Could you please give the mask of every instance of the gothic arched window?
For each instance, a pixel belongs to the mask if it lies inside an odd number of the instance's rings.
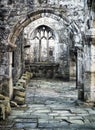
[[[54,52],[54,37],[53,30],[46,26],[39,26],[32,34],[32,35],[34,42],[32,43],[35,43],[30,45],[34,47],[31,48],[34,48],[33,54],[34,58],[34,61],[32,62],[45,62],[49,61],[47,62],[55,60],[54,59],[53,50]]]

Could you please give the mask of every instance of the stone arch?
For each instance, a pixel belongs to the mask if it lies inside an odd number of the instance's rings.
[[[53,50],[54,48],[53,52],[54,56],[53,54],[54,58],[54,62],[55,60],[55,54],[56,56],[55,49],[55,45],[56,47],[59,42],[59,37],[57,31],[58,30],[54,30],[56,29],[51,26],[47,24],[40,21],[40,23],[39,25],[37,20],[37,24],[34,25],[32,22],[30,25],[26,27],[24,31],[25,31],[25,37],[26,35],[25,39],[30,39],[26,41],[28,41],[28,43],[25,43],[31,46],[32,44],[31,40],[33,40],[33,36],[34,38],[33,34],[35,31],[37,29],[42,26],[44,26],[50,30],[51,30],[51,31],[53,34],[54,43],[54,47]],[[49,40],[48,38],[47,42],[49,43],[50,38]],[[48,59],[49,61],[49,56]],[[57,24],[58,24],[58,23],[57,22]],[[38,37],[38,39],[39,39],[39,38]],[[30,50],[31,50],[31,49],[30,48]],[[33,51],[32,50],[32,52],[33,52]],[[47,53],[47,55],[48,55],[48,54]]]
[[[73,20],[73,22],[68,19],[63,15],[62,16],[62,12],[59,11],[59,12],[55,9],[56,10],[52,9],[49,9],[51,8],[47,9],[43,8],[45,9],[40,9],[35,11],[31,13],[28,13],[26,17],[23,19],[17,22],[17,23],[13,28],[13,29],[9,35],[8,39],[8,43],[11,44],[15,44],[17,38],[21,32],[21,30],[22,32],[24,28],[32,22],[38,19],[43,17],[43,15],[46,16],[44,15],[48,15],[52,14],[58,17],[55,17],[57,20],[62,19],[64,20],[65,27],[66,25],[67,27],[74,36],[74,32],[75,30],[76,34],[79,34],[79,31],[81,35],[80,29],[78,28],[78,24],[77,26]],[[63,11],[64,13],[64,10]]]
[[[59,21],[59,20],[63,19],[64,23],[65,27],[66,26],[70,33],[72,33],[73,37],[74,35],[78,35],[80,34],[81,36],[81,32],[77,24],[75,24],[75,22],[70,20],[67,18],[66,17],[64,14],[66,13],[66,10],[63,9],[59,10],[55,8],[56,9],[48,8],[42,8],[44,9],[40,9],[33,11],[31,11],[31,12],[27,14],[27,16],[21,20],[19,20],[15,26],[13,28],[10,34],[9,35],[8,40],[8,44],[14,47],[15,46],[16,48],[16,44],[15,43],[19,35],[24,29],[27,26],[32,22],[38,19],[43,17],[44,16],[42,15],[47,16],[52,14],[57,17],[54,18]],[[9,81],[10,91],[10,97],[12,97],[12,90],[13,92],[12,85],[12,52],[10,52],[14,50],[10,50],[9,57],[9,73],[10,77]],[[74,33],[75,31],[76,33],[76,34]]]
[[[45,20],[42,18],[38,19],[37,23],[38,22],[40,23],[35,24],[37,25],[32,24],[33,22],[28,25],[26,28],[28,27],[30,31],[28,31],[29,33],[28,32],[28,37],[31,37],[31,35],[36,28],[38,28],[38,27],[43,25],[48,27],[52,30],[53,30],[55,37],[55,38],[58,43],[59,39],[59,38],[56,28],[55,28],[51,25],[52,24],[48,22],[48,24],[46,23],[49,19],[46,17],[44,18],[48,20],[46,22],[42,22]],[[32,25],[32,29],[31,27]],[[42,19],[44,20],[41,20]],[[41,22],[39,22],[39,21],[40,21]]]

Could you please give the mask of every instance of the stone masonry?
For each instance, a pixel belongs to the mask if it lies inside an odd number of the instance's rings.
[[[10,103],[16,104],[12,102],[14,98],[14,87],[16,89],[20,88],[21,90],[26,88],[28,83],[29,83],[30,75],[32,75],[32,78],[43,78],[55,80],[65,81],[75,81],[76,83],[77,95],[76,100],[80,100],[82,103],[94,106],[95,102],[95,1],[93,0],[32,0],[0,0],[0,86],[1,104],[0,111],[2,116],[2,107],[6,113],[6,108],[4,103],[9,105],[11,111]],[[84,116],[86,113],[86,122],[85,120],[85,116],[82,117],[81,120],[75,118],[75,122],[85,126],[85,122],[94,127],[94,123],[92,123],[94,119],[93,115],[94,113],[94,108],[87,109],[84,107],[79,109],[80,113],[82,111]],[[42,102],[43,103],[42,107],[46,106],[45,112],[52,115],[54,113],[56,118],[56,114],[60,115],[61,112],[64,113],[64,111],[68,114],[72,115],[78,113],[73,113],[76,107],[68,110],[59,111],[55,112],[56,110],[49,106],[48,111],[47,108],[48,102],[52,104],[53,103],[52,98],[54,97],[50,97],[49,101],[45,102],[44,97],[40,102],[38,97],[36,100],[37,104]],[[73,125],[72,120],[69,116],[68,120],[66,116],[66,119],[62,119],[62,124],[57,122],[60,127],[64,124],[68,126]],[[31,93],[28,93],[30,97],[33,90],[34,95],[30,100],[35,100],[35,93],[39,90],[38,86],[34,87],[35,81],[33,81],[33,88],[28,87],[28,92],[30,88]],[[41,124],[37,116],[37,118],[33,125],[40,130]],[[70,85],[67,86],[68,95],[72,95],[69,90]],[[64,93],[63,92],[61,96],[60,95],[60,101],[62,96],[63,101],[65,100]],[[17,123],[17,127],[22,126],[21,129],[25,125]],[[57,96],[56,100],[57,102],[59,99],[55,92],[53,96]],[[34,106],[33,111],[36,111],[36,106],[34,102]],[[38,85],[40,86],[39,82],[43,83],[42,79],[41,81],[37,81]],[[30,101],[26,101],[32,108]],[[61,102],[62,107],[64,108],[64,102]],[[87,117],[91,114],[91,120]],[[48,128],[47,120],[45,123]],[[56,88],[56,84],[54,84],[54,89]],[[58,88],[60,92],[60,83]],[[42,112],[39,109],[37,113]],[[65,84],[63,83],[62,87],[65,88],[64,86]],[[29,109],[27,107],[26,114]],[[5,99],[9,100],[1,101]],[[18,118],[16,122],[19,122]],[[54,123],[51,123],[51,127]],[[31,87],[32,80],[30,84]],[[21,111],[22,113],[26,111]],[[29,118],[29,123],[31,120]],[[28,100],[28,96],[26,99]],[[56,120],[50,121],[52,122]]]

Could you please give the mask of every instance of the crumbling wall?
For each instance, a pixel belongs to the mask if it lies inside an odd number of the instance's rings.
[[[94,18],[89,16],[89,11],[87,7],[87,1],[79,0],[63,0],[55,0],[57,1],[51,0],[7,0],[1,0],[0,3],[0,58],[0,83],[2,84],[5,79],[6,79],[8,83],[9,74],[8,70],[9,64],[9,51],[11,51],[8,46],[9,45],[8,40],[9,34],[13,33],[14,26],[18,23],[19,26],[25,18],[27,18],[32,19],[32,15],[31,18],[30,18],[28,14],[32,13],[34,11],[39,10],[51,9],[52,11],[50,12],[56,12],[56,14],[64,19],[62,23],[62,25],[63,27],[65,22],[65,26],[67,29],[68,33],[65,34],[64,29],[62,30],[61,31],[58,27],[59,39],[59,49],[62,44],[66,44],[67,48],[68,48],[66,54],[64,49],[63,51],[63,55],[60,55],[60,58],[61,68],[64,68],[62,72],[64,73],[65,67],[69,66],[69,48],[71,48],[71,43],[73,48],[75,43],[76,42],[76,48],[78,48],[81,43],[82,45],[82,41],[80,35],[86,33],[85,30],[90,28],[89,26],[93,25],[92,23],[93,19],[90,18]],[[18,38],[16,44],[17,44],[17,48],[14,52],[15,57],[15,61],[14,65],[15,69],[13,69],[13,73],[14,81],[16,81],[18,79],[22,72],[21,65],[22,64],[21,57],[21,51],[20,49],[22,44],[23,38]],[[38,16],[42,14],[44,18],[46,14],[47,17],[52,17],[53,20],[55,16],[51,16],[50,13],[44,12],[41,14],[39,12]],[[73,40],[70,38],[69,40],[67,37],[70,37],[69,33],[72,33],[72,35],[77,35],[75,36],[79,38],[79,41],[76,37],[76,41]],[[69,73],[69,68],[67,71],[66,69],[65,75]],[[57,19],[57,16],[56,19],[58,21],[61,19]],[[19,37],[24,37],[20,35],[19,35]],[[67,60],[63,60],[63,56],[65,59]],[[0,90],[2,90],[2,87],[0,87]],[[35,16],[33,20],[35,21]],[[24,25],[23,28],[24,30]],[[19,27],[15,28],[16,29]],[[66,35],[66,39],[65,38]],[[63,36],[63,40],[62,38]]]

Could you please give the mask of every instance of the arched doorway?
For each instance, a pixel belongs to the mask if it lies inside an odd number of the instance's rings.
[[[74,22],[70,23],[68,19],[61,15],[56,13],[54,9],[54,11],[50,9],[45,10],[44,8],[44,10],[40,10],[35,12],[35,11],[29,14],[28,17],[27,17],[23,20],[18,22],[16,26],[14,28],[11,34],[10,35],[8,41],[9,39],[9,43],[11,43],[15,44],[16,40],[18,36],[24,28],[34,21],[43,17],[45,18],[52,17],[54,20],[55,18],[58,23],[61,23],[61,27],[60,25],[58,29],[60,31],[58,33],[59,37],[59,47],[62,51],[63,45],[68,46],[67,52],[63,51],[65,52],[64,56],[65,58],[64,59],[66,60],[63,60],[63,54],[59,55],[58,53],[57,55],[59,59],[57,60],[59,60],[58,63],[60,60],[61,65],[60,63],[60,73],[61,71],[62,75],[65,75],[67,80],[68,78],[69,80],[68,76],[69,78],[69,69],[64,69],[66,68],[70,68],[68,67],[69,63],[69,59],[65,57],[70,56],[69,55],[69,45],[73,47],[74,47],[75,43],[74,40],[74,36],[78,34],[79,36],[80,32],[78,31],[77,24],[76,26]],[[50,52],[47,54],[50,54],[50,56],[53,54],[51,49]],[[71,33],[73,37],[73,41],[70,37],[70,35]],[[64,36],[63,38],[63,34],[59,34],[62,32],[64,32]],[[74,31],[76,31],[76,34],[74,34]],[[57,27],[54,24],[55,28]],[[57,53],[57,48],[56,51]],[[72,40],[72,44],[71,42]],[[41,55],[40,56],[41,58]],[[10,73],[11,75],[11,72]]]

